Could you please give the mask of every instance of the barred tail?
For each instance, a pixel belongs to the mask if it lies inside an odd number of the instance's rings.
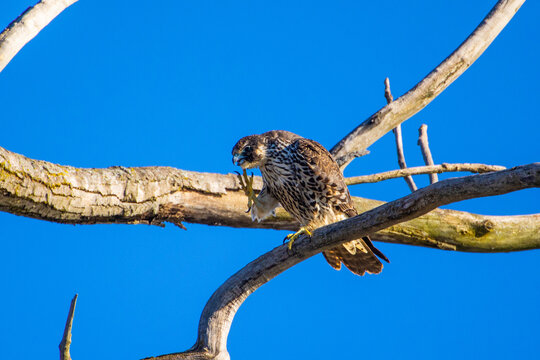
[[[389,263],[389,261],[385,255],[373,245],[369,237],[364,237],[364,238],[346,243],[326,251],[323,254],[328,263],[336,270],[341,270],[341,262],[354,274],[362,276],[367,272],[373,274],[377,274],[382,271],[383,265],[377,256]]]

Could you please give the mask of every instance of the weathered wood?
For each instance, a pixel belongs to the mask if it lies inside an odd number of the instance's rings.
[[[64,10],[78,0],[42,0],[34,6],[27,9],[18,17],[8,25],[8,26],[0,35],[0,73],[16,54],[46,26],[58,15]]]
[[[155,359],[185,359],[200,358],[201,354],[212,359],[229,359],[226,345],[228,333],[234,317],[239,307],[247,297],[261,286],[289,268],[318,253],[342,243],[363,237],[390,226],[395,226],[400,222],[418,217],[429,212],[437,207],[459,201],[480,197],[497,195],[532,187],[540,187],[540,163],[536,163],[498,172],[444,180],[421,189],[405,197],[385,204],[352,218],[316,229],[310,238],[304,235],[294,242],[292,255],[288,250],[287,244],[277,247],[253,261],[231,277],[212,295],[204,309],[199,324],[197,343],[188,353],[166,355]]]
[[[353,130],[332,148],[331,153],[336,158],[345,157],[349,153],[365,150],[385,134],[415,114],[426,106],[464,72],[486,49],[512,18],[525,0],[500,0],[493,8],[469,37],[450,55],[421,81],[405,94],[375,113]],[[343,169],[347,164],[341,165]]]
[[[290,256],[283,245],[257,259],[233,276],[216,291],[205,308],[201,317],[197,344],[188,352],[161,356],[160,359],[227,359],[226,338],[233,318],[238,308],[249,294],[281,272],[308,257],[336,244],[370,233],[377,240],[458,250],[487,252],[521,250],[540,247],[539,215],[507,217],[491,217],[450,211],[434,210],[423,216],[417,217],[439,205],[468,198],[498,194],[530,186],[538,186],[538,163],[497,173],[443,181],[354,218],[319,229],[315,232],[311,241],[301,237],[295,244],[296,255]],[[65,223],[91,224],[96,223],[142,223],[158,225],[169,222],[182,226],[182,221],[219,225],[292,229],[296,226],[282,210],[276,218],[259,224],[253,223],[245,213],[245,198],[239,187],[235,176],[192,172],[169,168],[137,168],[81,169],[29,159],[0,148],[0,210],[40,219]],[[413,89],[369,118],[334,147],[332,154],[346,164],[387,132],[423,108],[469,67],[493,40],[525,0],[501,0],[468,39],[449,57]],[[44,0],[21,15],[0,36],[0,72],[16,53],[60,12],[76,0]],[[356,198],[355,202],[360,211],[377,206],[380,202]],[[256,185],[260,186],[260,179],[256,179]],[[418,217],[401,224],[396,223]]]
[[[62,339],[59,345],[60,356],[60,360],[71,360],[70,349],[72,334],[71,332],[72,328],[75,309],[78,295],[76,293],[71,301],[67,319]]]
[[[36,160],[0,148],[0,210],[14,214],[62,223],[83,224],[110,223],[162,225],[167,221],[182,227],[182,222],[237,227],[263,228],[295,230],[298,226],[282,208],[278,209],[277,216],[259,223],[254,221],[245,213],[247,200],[239,185],[236,175],[232,174],[226,175],[194,172],[165,167],[149,167],[135,168],[115,167],[104,169],[83,169]],[[516,216],[484,216],[448,210],[435,210],[435,212],[382,231],[373,235],[374,240],[465,251],[492,252],[522,250],[540,247],[540,215]],[[354,198],[356,206],[360,213],[373,208],[383,203],[374,200]],[[255,177],[254,187],[260,190],[262,183],[260,177]],[[490,224],[486,229],[483,224]]]

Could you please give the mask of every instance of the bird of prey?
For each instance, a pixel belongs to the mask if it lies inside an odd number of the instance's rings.
[[[301,227],[298,232],[288,235],[290,250],[294,240],[302,233],[310,235],[313,229],[357,215],[350,195],[339,167],[329,152],[318,143],[287,131],[276,130],[257,135],[245,136],[237,142],[232,151],[233,163],[240,166],[245,170],[243,176],[239,174],[241,184],[248,198],[248,207],[253,221],[261,221],[274,213],[276,207],[280,205],[300,223]],[[374,246],[367,236],[343,244],[322,253],[333,269],[340,270],[342,262],[353,274],[362,275],[366,272],[376,274],[381,273],[383,265],[377,257],[389,262],[387,258]],[[252,188],[253,177],[247,177],[246,169],[260,168],[263,180],[262,191],[256,197]]]

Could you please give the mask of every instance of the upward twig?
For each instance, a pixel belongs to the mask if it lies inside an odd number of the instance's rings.
[[[395,137],[398,162],[400,169],[407,169],[404,152],[403,145],[401,128],[401,124],[398,124],[393,130]],[[389,105],[393,101],[393,97],[391,93],[390,86],[389,78],[387,77],[384,82],[385,86],[385,97]],[[417,187],[411,175],[408,175],[403,177],[412,192],[416,191]]]
[[[70,352],[71,338],[71,331],[72,327],[75,308],[78,295],[76,293],[71,302],[62,339],[59,345],[60,356],[60,360],[71,360]]]
[[[419,133],[418,144],[420,146],[424,161],[427,166],[433,166],[434,164],[433,158],[430,150],[429,145],[427,133],[427,125],[423,123],[419,129]],[[431,184],[438,182],[438,175],[435,173],[430,173],[429,175]]]

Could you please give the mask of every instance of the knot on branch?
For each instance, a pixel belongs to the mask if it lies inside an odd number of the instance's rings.
[[[489,233],[490,232],[495,228],[495,224],[490,220],[485,220],[481,222],[474,228],[475,237],[481,237]]]

